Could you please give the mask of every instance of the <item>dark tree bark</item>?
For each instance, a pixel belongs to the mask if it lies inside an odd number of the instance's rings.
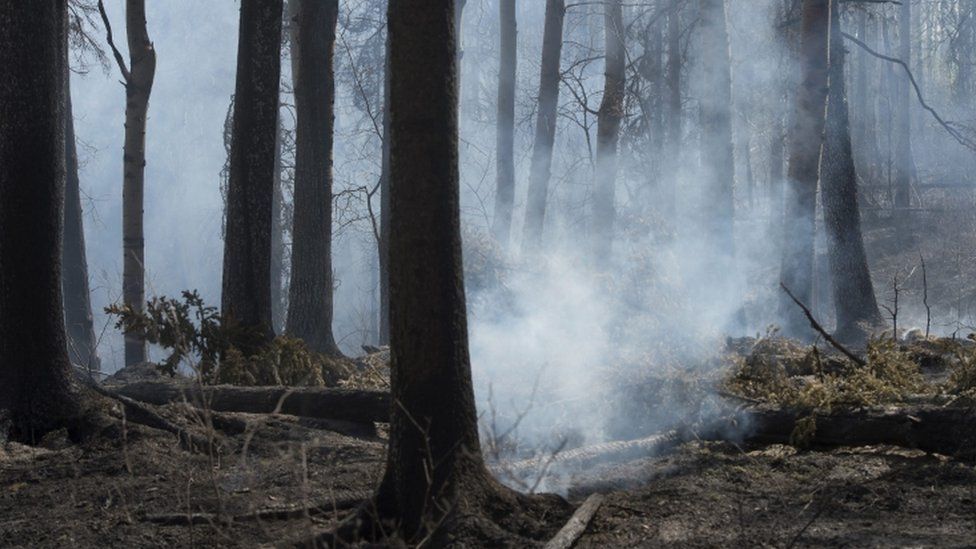
[[[442,546],[455,521],[477,514],[492,502],[516,502],[518,496],[500,487],[488,474],[481,456],[468,350],[459,217],[457,42],[454,0],[395,0],[389,3],[391,193],[390,272],[391,296],[391,385],[393,401],[387,469],[373,506],[381,519],[395,519],[399,533],[410,544],[432,533],[431,527],[440,523],[431,545]]]
[[[149,100],[155,74],[156,54],[148,35],[145,13],[145,0],[126,0],[126,29],[130,61],[128,72],[124,74],[126,94],[123,195],[123,302],[138,313],[143,310],[145,302],[144,207],[145,161],[145,140]],[[130,366],[147,360],[146,343],[142,335],[134,332],[126,332],[125,337],[125,365]]]
[[[51,430],[69,424],[80,415],[81,404],[68,360],[62,303],[61,254],[65,176],[65,129],[67,41],[66,0],[31,2],[0,0],[0,63],[5,75],[0,81],[0,312],[0,436],[33,442]]]
[[[615,213],[615,182],[617,170],[617,152],[621,122],[624,116],[625,74],[625,50],[621,0],[607,0],[604,4],[605,66],[605,78],[604,93],[598,113],[597,143],[593,211],[593,227],[592,240],[594,265],[605,265],[612,254],[613,232]]]
[[[514,147],[517,44],[516,0],[499,0],[500,20],[500,63],[499,68],[497,117],[496,156],[497,183],[493,227],[494,238],[505,250],[509,246],[514,204],[515,180]]]
[[[538,251],[541,246],[546,209],[557,118],[558,99],[560,80],[560,60],[562,48],[563,27],[565,12],[565,0],[547,0],[544,32],[537,120],[523,233],[522,250],[523,254],[532,254]]]
[[[709,245],[709,254],[713,256],[716,272],[725,272],[733,252],[733,218],[734,214],[733,189],[735,167],[731,115],[731,62],[724,0],[700,0],[700,31],[703,67],[706,77],[700,101],[702,166],[704,179],[703,206],[707,213],[704,217],[705,236]]]
[[[781,272],[781,282],[794,293],[801,302],[809,304],[813,296],[813,271],[816,198],[819,164],[823,140],[828,79],[828,53],[830,25],[830,0],[803,0],[800,55],[802,79],[796,98],[796,108],[792,130],[789,137],[789,166],[787,180]],[[791,336],[810,336],[810,329],[802,313],[785,293],[781,293],[779,308],[784,333]]]
[[[222,313],[229,321],[258,332],[264,341],[254,341],[258,346],[273,337],[271,307],[271,216],[274,191],[275,145],[277,131],[282,17],[282,0],[242,0],[241,9],[229,180],[228,184],[222,295]],[[246,355],[256,349],[241,349]]]
[[[836,316],[836,336],[839,340],[861,343],[870,335],[872,329],[882,322],[869,271],[862,235],[857,194],[857,176],[852,149],[844,69],[845,59],[844,40],[841,31],[839,11],[835,2],[831,16],[829,88],[825,140],[821,169],[821,200],[827,235],[831,285]]]
[[[333,67],[333,58],[338,10],[338,0],[304,0],[300,2],[298,20],[298,72],[295,88],[295,96],[297,117],[294,216],[290,293],[286,332],[305,341],[312,351],[334,356],[341,355],[332,332],[333,310],[333,280],[331,247],[332,233],[333,140],[335,87]]]
[[[65,65],[65,136],[66,174],[64,216],[64,232],[61,256],[62,264],[62,285],[64,304],[64,314],[68,345],[69,358],[71,362],[93,371],[100,371],[100,364],[93,324],[82,206],[81,202],[77,150],[73,120],[73,113],[70,89],[70,76],[67,62]]]

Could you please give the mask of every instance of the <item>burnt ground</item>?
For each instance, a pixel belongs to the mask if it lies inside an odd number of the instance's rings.
[[[297,418],[237,415],[250,425],[245,433],[216,433],[223,449],[219,456],[183,450],[171,434],[129,426],[124,440],[100,439],[77,447],[54,435],[37,448],[8,444],[0,454],[0,547],[61,547],[256,546],[301,538],[334,525],[346,512],[351,503],[367,496],[383,470],[384,444],[379,436],[347,436]],[[608,496],[576,547],[853,546],[976,547],[976,468],[971,464],[907,449],[871,447],[800,451],[788,446],[741,447],[726,443],[694,442],[664,455],[575,471],[568,498],[575,503],[597,490]],[[175,421],[186,412],[173,405],[157,409]],[[185,520],[186,515],[200,512],[194,525],[156,523]],[[272,509],[290,517],[268,517]],[[254,519],[255,511],[264,511],[264,519]],[[307,515],[294,509],[316,508]]]

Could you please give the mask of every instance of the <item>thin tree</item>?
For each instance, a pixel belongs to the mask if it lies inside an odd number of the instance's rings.
[[[222,314],[230,321],[254,330],[262,335],[256,346],[273,337],[271,306],[271,215],[274,190],[275,144],[278,127],[278,107],[282,18],[282,0],[242,0],[241,6],[237,68],[227,201],[222,294]],[[247,354],[255,349],[241,349]]]
[[[899,75],[896,79],[894,108],[894,145],[893,164],[894,178],[893,182],[897,229],[903,239],[909,237],[908,231],[911,216],[910,207],[910,191],[913,168],[911,136],[911,97],[912,91],[907,76]],[[899,56],[907,66],[911,64],[912,9],[910,0],[903,0],[901,4],[899,15]]]
[[[383,134],[380,185],[380,226],[377,250],[379,274],[378,279],[380,303],[378,335],[378,345],[388,345],[390,337],[389,312],[390,308],[389,283],[389,246],[391,225],[389,217],[390,211],[390,89],[390,66],[389,35],[385,45],[384,65],[383,128]]]
[[[75,386],[68,357],[62,304],[61,255],[65,177],[65,123],[67,84],[66,0],[31,2],[0,0],[0,65],[5,73],[0,85],[0,273],[0,437],[33,442],[52,429],[71,425],[81,414],[81,398]]]
[[[733,248],[733,226],[734,206],[733,202],[734,158],[731,105],[732,101],[731,64],[725,5],[725,0],[700,0],[700,30],[702,63],[705,76],[703,92],[700,99],[701,147],[703,178],[703,204],[707,213],[704,218],[705,236],[709,245],[708,252],[716,262],[718,272],[726,272]]]
[[[338,11],[338,0],[301,0],[298,7],[297,72],[295,84],[295,96],[297,117],[293,244],[289,305],[286,332],[305,341],[312,351],[335,356],[342,355],[334,339],[332,328],[333,314],[332,229],[333,143],[335,86],[333,67],[333,58]]]
[[[123,303],[133,311],[142,312],[145,301],[144,202],[145,168],[146,163],[145,142],[149,100],[154,80],[156,64],[156,52],[148,34],[146,19],[145,0],[126,0],[126,29],[129,58],[128,66],[114,43],[111,27],[102,0],[97,4],[107,33],[107,39],[123,77],[126,93],[125,127],[123,163]],[[147,361],[146,341],[142,334],[132,331],[125,334],[124,356],[126,366]]]
[[[605,68],[604,93],[598,113],[597,141],[593,211],[593,259],[596,265],[603,265],[611,257],[615,212],[615,182],[617,170],[617,152],[621,122],[624,118],[625,82],[625,58],[624,29],[621,0],[607,0],[604,4]]]
[[[857,193],[857,174],[853,157],[845,77],[845,52],[837,0],[834,0],[831,16],[829,86],[825,140],[820,171],[821,199],[827,237],[833,298],[836,317],[836,337],[842,341],[863,342],[873,328],[882,321],[869,271],[862,235]]]
[[[67,336],[69,356],[71,362],[93,371],[100,371],[100,360],[98,355],[92,315],[83,215],[81,200],[77,147],[74,128],[68,63],[64,63],[66,90],[65,95],[65,141],[66,175],[62,256],[62,287],[64,303],[64,314]]]
[[[680,167],[681,147],[683,136],[682,101],[682,65],[681,28],[681,3],[677,0],[673,0],[668,17],[667,87],[668,125],[667,150],[666,155],[670,172],[669,181],[661,183],[663,186],[661,211],[673,221],[676,204],[677,184],[676,180],[678,171]]]
[[[824,134],[828,77],[830,17],[830,0],[803,0],[800,36],[800,58],[802,79],[797,93],[793,126],[789,136],[789,163],[786,185],[786,200],[780,281],[802,302],[810,304],[813,292],[813,267],[816,199],[819,163]],[[808,325],[802,313],[785,293],[780,293],[779,311],[785,333],[794,336],[809,335]]]
[[[523,231],[522,250],[523,254],[531,254],[537,252],[541,246],[549,184],[556,126],[560,77],[560,60],[562,49],[563,28],[565,12],[565,0],[547,0],[543,38],[543,44],[537,117],[524,226]]]
[[[517,33],[516,0],[499,0],[500,29],[500,54],[499,75],[497,92],[496,159],[497,183],[493,224],[493,233],[496,240],[506,250],[509,244],[514,204],[515,181],[514,144],[517,53]]]

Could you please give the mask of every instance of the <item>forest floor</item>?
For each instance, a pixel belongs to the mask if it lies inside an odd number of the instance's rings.
[[[96,437],[87,444],[72,445],[58,432],[32,447],[9,443],[0,448],[0,547],[251,547],[304,539],[333,527],[371,494],[383,471],[385,456],[384,431],[284,415],[224,414],[247,426],[243,429],[208,428],[199,413],[182,403],[151,407],[173,423],[218,442],[218,453],[185,450],[172,434],[129,424],[122,438]],[[807,547],[976,546],[976,469],[973,462],[902,447],[879,445],[799,449],[787,445],[697,441],[684,443],[656,454],[630,455],[625,459],[561,469],[564,495],[576,505],[595,492],[606,497],[575,547]],[[541,543],[513,537],[509,546],[520,547]],[[561,511],[552,523],[553,534],[567,519]]]

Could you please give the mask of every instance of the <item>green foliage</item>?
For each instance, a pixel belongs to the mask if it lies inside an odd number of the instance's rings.
[[[166,348],[170,353],[159,366],[162,371],[172,376],[177,374],[182,363],[189,366],[204,383],[212,384],[316,386],[333,385],[352,374],[355,368],[349,360],[334,359],[309,351],[302,340],[280,335],[269,343],[264,343],[258,332],[224,320],[215,307],[206,306],[196,291],[183,291],[181,299],[159,297],[147,302],[145,312],[137,312],[124,305],[114,305],[106,308],[106,312],[117,317],[116,328],[142,334],[148,342]],[[249,355],[241,349],[255,349]]]

